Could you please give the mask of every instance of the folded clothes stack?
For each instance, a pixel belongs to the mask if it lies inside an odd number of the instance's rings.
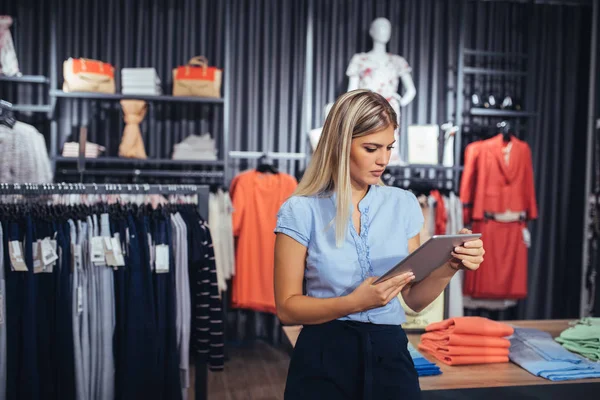
[[[105,151],[104,147],[94,143],[87,142],[85,148],[85,158],[97,158],[101,153]],[[79,157],[79,142],[66,142],[63,147],[62,157]]]
[[[418,349],[430,354],[445,364],[452,365],[482,364],[493,363],[504,363],[509,361],[508,357],[510,344],[509,340],[505,338],[513,333],[513,328],[506,324],[479,317],[458,317],[427,325],[426,332],[422,335]]]
[[[215,148],[214,140],[208,132],[202,135],[190,135],[181,142],[174,145],[172,159],[177,160],[196,160],[200,161],[205,160],[217,160],[217,152]]]
[[[576,321],[575,325],[562,332],[555,340],[568,350],[579,354],[593,361],[600,361],[600,318],[588,317]]]
[[[442,374],[441,370],[436,364],[429,361],[409,342],[408,345],[408,349],[416,369],[419,376],[429,376],[438,375]]]
[[[550,334],[536,329],[515,328],[515,332],[510,338],[511,345],[509,359],[534,375],[554,381],[560,381],[600,377],[600,363],[592,362],[580,356],[570,352],[554,341]]]
[[[122,68],[121,72],[122,88],[122,94],[129,95],[161,95],[161,88],[160,86],[161,82],[155,69],[156,68]]]

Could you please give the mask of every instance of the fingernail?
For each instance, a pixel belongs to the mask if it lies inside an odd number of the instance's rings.
[[[454,250],[455,251],[459,251],[459,247],[455,247]]]

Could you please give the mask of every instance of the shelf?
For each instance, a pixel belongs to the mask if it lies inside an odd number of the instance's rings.
[[[387,165],[386,169],[391,171],[395,170],[416,169],[425,169],[446,170],[462,170],[463,166],[454,166],[450,167],[442,165],[430,164],[409,164],[405,165]]]
[[[51,112],[52,108],[50,105],[25,105],[13,104],[12,110],[20,112],[33,112],[46,113]]]
[[[32,75],[12,76],[8,76],[0,75],[0,82],[5,81],[3,82],[26,83],[49,83],[49,78],[41,75]]]
[[[65,169],[57,169],[58,172],[63,175],[79,175],[102,176],[141,177],[152,177],[175,178],[193,178],[216,179],[222,179],[224,175],[224,171],[176,171],[154,170],[143,170],[135,169],[129,170],[93,169],[81,171]]]
[[[524,59],[528,58],[528,55],[523,53],[496,52],[492,51],[485,51],[473,49],[464,49],[464,55],[471,55],[490,56],[497,57],[516,58],[520,58]]]
[[[85,164],[121,164],[134,166],[155,165],[188,166],[224,166],[224,161],[220,160],[181,160],[159,159],[133,159],[117,157],[101,157],[97,158],[85,158]],[[57,162],[72,163],[76,163],[79,159],[76,157],[65,157],[59,156],[55,158]]]
[[[474,108],[470,110],[470,114],[474,116],[479,116],[502,117],[533,117],[537,115],[536,113],[532,112],[521,111],[489,109]]]
[[[171,102],[217,104],[224,104],[224,98],[189,97],[184,97],[165,95],[140,95],[128,94],[126,95],[118,93],[114,94],[110,94],[90,92],[65,92],[61,90],[50,90],[50,96],[61,98],[88,99],[111,101],[109,100],[134,99],[143,100],[151,102]]]
[[[481,75],[493,75],[516,76],[527,76],[527,72],[517,71],[510,71],[491,69],[471,67],[465,67],[463,70],[464,74]]]

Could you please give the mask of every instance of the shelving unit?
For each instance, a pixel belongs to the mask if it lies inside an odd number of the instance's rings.
[[[495,126],[492,121],[505,118],[515,119],[515,132],[521,132],[521,123],[527,119],[536,117],[536,113],[530,110],[531,104],[524,104],[525,110],[517,110],[493,108],[471,108],[467,98],[466,87],[471,85],[478,77],[490,79],[497,77],[501,79],[511,79],[520,80],[520,84],[514,85],[524,87],[529,74],[527,62],[528,58],[527,54],[515,52],[500,52],[466,47],[466,34],[465,29],[466,23],[460,25],[458,41],[459,45],[456,71],[455,104],[454,110],[449,110],[449,119],[460,128],[455,137],[454,157],[456,165],[462,165],[463,139],[462,130],[467,126]],[[491,68],[468,64],[467,59],[486,57],[490,59],[499,59],[520,65],[518,68],[504,69],[495,67]],[[463,0],[459,3],[461,20],[465,20],[467,13],[468,0]],[[455,184],[458,188],[460,184],[460,174],[455,174]],[[473,120],[478,121],[476,125]]]
[[[50,82],[48,77],[40,75],[32,75],[10,76],[0,75],[0,84],[4,83],[7,84],[41,84],[48,85]],[[13,106],[13,110],[17,112],[42,113],[48,114],[52,112],[52,108],[51,104],[19,104],[12,101]],[[11,99],[3,99],[9,101]]]
[[[221,98],[189,97],[165,95],[146,95],[126,94],[114,93],[116,94],[111,94],[88,92],[65,92],[61,90],[51,90],[50,95],[57,98],[85,99],[104,100],[112,100],[133,99],[142,100],[150,102],[176,102],[189,103],[220,104],[224,104],[225,100]]]

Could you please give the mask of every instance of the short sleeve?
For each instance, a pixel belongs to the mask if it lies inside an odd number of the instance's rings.
[[[394,59],[394,63],[397,74],[399,76],[412,72],[412,69],[408,63],[403,57],[399,56],[395,56]]]
[[[362,68],[361,67],[361,59],[360,61],[361,55],[359,54],[355,54],[352,58],[347,68],[346,75],[349,76],[355,76],[359,74]]]
[[[405,196],[406,198],[405,202],[406,206],[406,228],[407,236],[409,239],[419,234],[423,226],[424,222],[424,218],[422,210],[418,200],[414,194],[408,191],[404,191]]]
[[[310,210],[304,198],[296,197],[291,197],[281,206],[277,216],[277,223],[274,233],[282,233],[292,238],[307,248],[310,240],[311,224],[312,219],[310,214]]]

